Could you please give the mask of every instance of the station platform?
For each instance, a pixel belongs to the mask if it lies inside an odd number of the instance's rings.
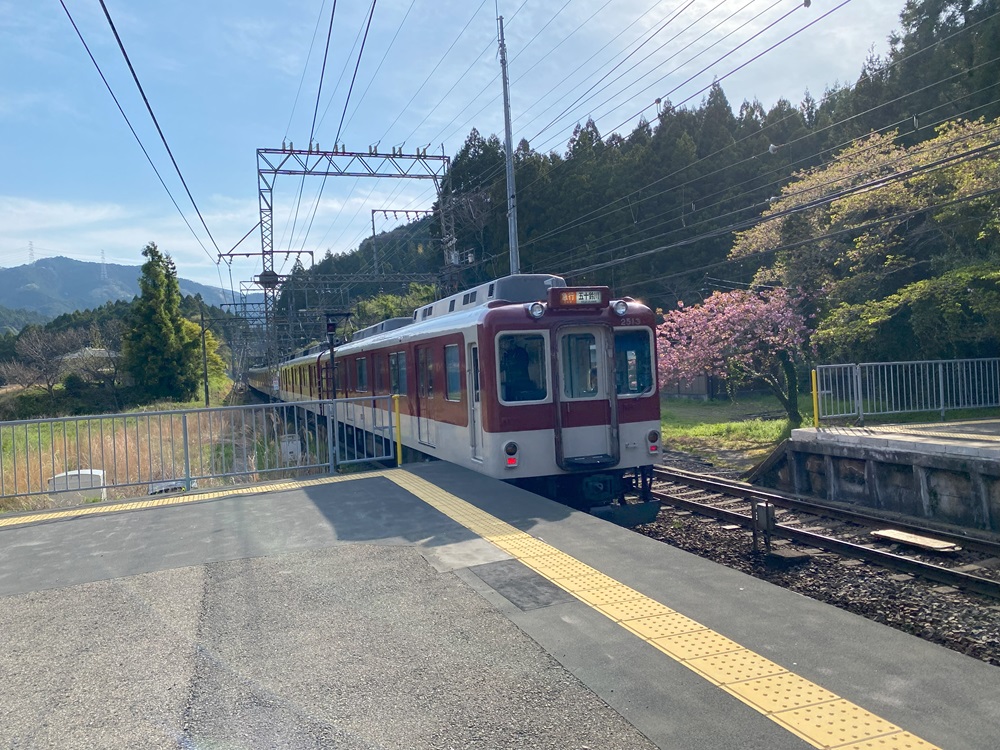
[[[958,527],[986,535],[1000,535],[1000,419],[957,422],[866,426],[829,426],[793,429],[789,440],[753,473],[750,480],[755,484],[833,503],[845,503],[921,521],[930,526]]]
[[[971,421],[863,426],[836,426],[813,428],[800,428],[792,431],[792,439],[801,442],[813,442],[853,446],[954,457],[1000,461],[1000,420],[988,419]]]
[[[1000,669],[723,567],[489,478],[441,462],[379,472],[0,518],[0,685],[6,706],[0,717],[0,744],[10,747],[317,748],[667,748],[844,748],[985,750],[995,748],[1000,731]]]

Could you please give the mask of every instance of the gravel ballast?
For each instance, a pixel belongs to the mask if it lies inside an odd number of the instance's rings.
[[[664,507],[656,522],[636,529],[639,533],[818,600],[928,640],[996,666],[1000,666],[1000,601],[964,592],[855,560],[847,560],[838,555],[813,551],[807,561],[785,569],[768,566],[763,553],[754,551],[751,532],[744,529],[724,529],[724,523],[706,520],[686,512]],[[677,452],[668,452],[664,458],[664,465],[726,478],[735,478],[736,472],[716,469],[698,458]]]

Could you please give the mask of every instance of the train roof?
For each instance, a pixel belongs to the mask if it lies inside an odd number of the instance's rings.
[[[561,277],[548,274],[520,274],[500,278],[458,293],[421,307],[415,310],[412,317],[412,321],[419,321],[474,307],[478,307],[497,301],[503,301],[514,304],[545,300],[548,295],[548,289],[554,287],[565,287],[567,282]]]
[[[549,287],[566,287],[566,281],[561,277],[548,274],[521,274],[500,278],[463,291],[417,308],[409,318],[392,318],[359,330],[352,335],[351,340],[358,341],[395,330],[411,324],[476,307],[480,307],[496,301],[503,301],[514,304],[532,302],[546,299]]]
[[[409,317],[398,317],[389,319],[367,327],[356,332],[352,336],[352,340],[359,340],[387,332],[395,330],[412,323],[414,319]]]

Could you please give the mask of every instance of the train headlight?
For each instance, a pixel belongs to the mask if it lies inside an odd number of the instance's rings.
[[[518,458],[517,456],[518,448],[517,444],[511,441],[506,443],[504,446],[504,452],[506,456],[506,461],[505,461],[507,468],[515,468],[518,464]]]
[[[628,304],[623,300],[617,300],[612,303],[612,308],[615,313],[620,317],[624,317],[627,312],[628,308]]]
[[[540,302],[534,302],[529,306],[528,311],[532,318],[537,319],[541,318],[545,312],[545,305]]]

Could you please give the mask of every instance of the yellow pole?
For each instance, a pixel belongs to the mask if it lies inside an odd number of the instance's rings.
[[[819,427],[819,410],[818,387],[818,378],[816,369],[812,369],[811,373],[813,412],[813,420],[815,429]]]
[[[399,402],[400,398],[399,394],[394,394],[392,397],[394,405],[394,411],[396,423],[396,441],[397,463],[397,467],[402,466],[402,450],[401,431],[400,408]]]

